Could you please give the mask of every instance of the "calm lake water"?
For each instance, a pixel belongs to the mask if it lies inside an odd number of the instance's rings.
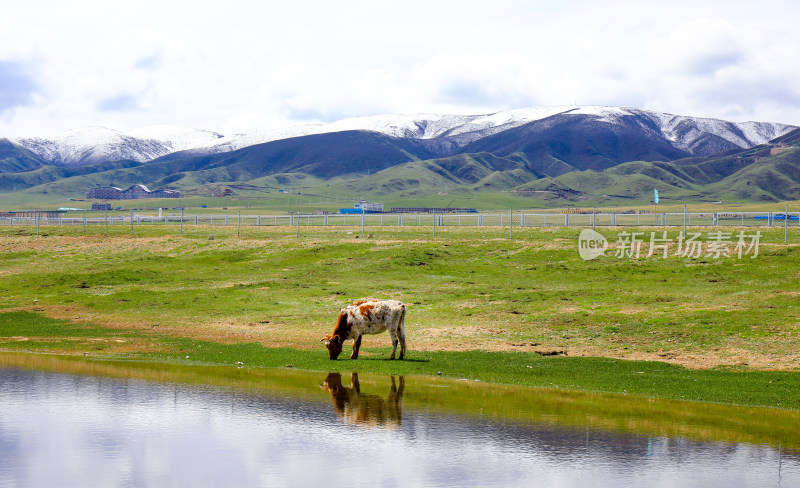
[[[800,454],[796,413],[636,399],[569,392],[497,387],[432,378],[359,376],[291,371],[152,365],[48,359],[32,366],[17,356],[0,364],[0,487],[156,487],[363,486],[444,487],[480,486],[615,487],[800,487]]]

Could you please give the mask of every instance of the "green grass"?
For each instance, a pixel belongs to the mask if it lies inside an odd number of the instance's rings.
[[[612,252],[594,261],[582,261],[576,251],[576,229],[519,229],[510,240],[506,228],[440,228],[434,240],[427,228],[372,228],[373,239],[359,238],[360,228],[303,228],[299,240],[293,228],[246,228],[238,239],[235,228],[188,228],[182,238],[160,225],[135,229],[111,229],[111,235],[80,235],[80,229],[46,228],[39,237],[15,228],[0,228],[0,313],[0,349],[102,354],[144,354],[157,359],[182,360],[276,366],[291,364],[309,369],[347,368],[401,374],[437,374],[506,383],[634,393],[640,395],[798,408],[796,372],[800,367],[800,321],[798,260],[800,252],[795,229],[787,246],[781,229],[764,230],[758,258],[683,258],[617,259]],[[332,329],[337,310],[350,300],[368,296],[397,298],[408,304],[409,361],[388,363],[387,335],[366,337],[364,360],[329,362],[317,340]],[[534,351],[568,350],[569,357],[540,357]],[[613,244],[620,229],[600,229]],[[664,364],[661,359],[690,365],[703,371]],[[654,362],[619,361],[646,358]]]
[[[185,340],[175,344],[178,352],[153,356],[159,359],[179,360],[188,356],[191,361],[232,364],[236,362],[266,367],[283,367],[288,364],[301,369],[320,371],[359,372],[401,375],[438,375],[496,383],[604,392],[620,392],[656,398],[800,409],[800,374],[788,372],[709,370],[693,370],[660,362],[615,360],[603,358],[544,357],[537,354],[525,353],[476,351],[413,352],[403,362],[387,360],[390,349],[365,349],[371,355],[355,361],[347,360],[329,361],[321,351],[310,352],[284,348],[268,349],[258,344],[227,345]]]
[[[116,344],[120,341],[131,341],[136,339],[133,331],[115,330],[90,324],[77,324],[67,320],[60,320],[47,317],[41,314],[24,311],[0,313],[0,343],[2,349],[9,350],[80,353],[95,353],[105,350],[110,341]]]
[[[76,325],[66,320],[59,320],[50,318],[31,312],[18,311],[20,312],[7,312],[0,314],[0,335],[8,337],[19,336],[54,337],[93,337],[100,336],[105,337],[109,335],[110,331],[101,327]]]

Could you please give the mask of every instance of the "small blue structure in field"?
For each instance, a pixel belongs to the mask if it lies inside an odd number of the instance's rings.
[[[796,221],[800,220],[800,215],[787,215],[780,213],[782,214],[776,214],[772,216],[772,220],[783,220]],[[759,215],[754,217],[755,219],[760,220],[769,220],[769,215]]]
[[[365,201],[361,201],[354,204],[354,208],[343,208],[339,210],[340,213],[345,214],[353,214],[376,213],[382,213],[384,210],[382,203],[372,203]]]

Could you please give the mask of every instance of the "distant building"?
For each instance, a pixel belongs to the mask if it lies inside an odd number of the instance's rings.
[[[362,202],[355,203],[353,208],[341,208],[338,213],[347,214],[352,214],[375,213],[382,213],[384,209],[383,203],[372,203],[364,201],[360,201]]]
[[[0,212],[0,218],[41,218],[39,219],[48,218],[59,218],[66,212],[61,210],[26,210],[24,211],[20,211]]]
[[[106,187],[99,187],[93,188],[86,192],[85,197],[91,199],[99,199],[112,200],[123,199],[124,190],[121,189],[121,188],[108,186]]]
[[[473,208],[454,208],[452,207],[442,208],[412,207],[391,207],[391,213],[477,213],[478,211]]]
[[[109,203],[93,203],[91,209],[91,210],[96,211],[107,211],[112,209],[112,205]]]
[[[150,198],[181,198],[182,195],[180,191],[169,189],[160,189],[152,191],[142,184],[133,185],[125,190],[117,187],[109,186],[93,188],[86,192],[85,197],[89,199],[116,200],[145,199]]]
[[[362,201],[354,204],[354,208],[362,210],[365,213],[374,213],[383,212],[384,207],[382,203],[374,203]]]

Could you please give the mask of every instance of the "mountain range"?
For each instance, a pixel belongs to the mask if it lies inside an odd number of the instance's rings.
[[[152,186],[171,186],[202,193],[204,187],[223,184],[279,185],[302,179],[360,194],[390,195],[398,199],[413,198],[444,184],[468,192],[491,190],[543,196],[557,203],[619,199],[644,199],[657,186],[666,198],[685,199],[726,198],[765,201],[800,198],[798,126],[764,122],[735,123],[721,120],[674,115],[623,107],[576,106],[572,107],[538,107],[505,111],[486,115],[383,115],[350,118],[328,124],[306,125],[277,130],[229,135],[177,126],[153,126],[126,132],[97,127],[74,129],[50,138],[35,137],[0,140],[0,192],[24,189],[65,195],[82,187],[143,183]]]

